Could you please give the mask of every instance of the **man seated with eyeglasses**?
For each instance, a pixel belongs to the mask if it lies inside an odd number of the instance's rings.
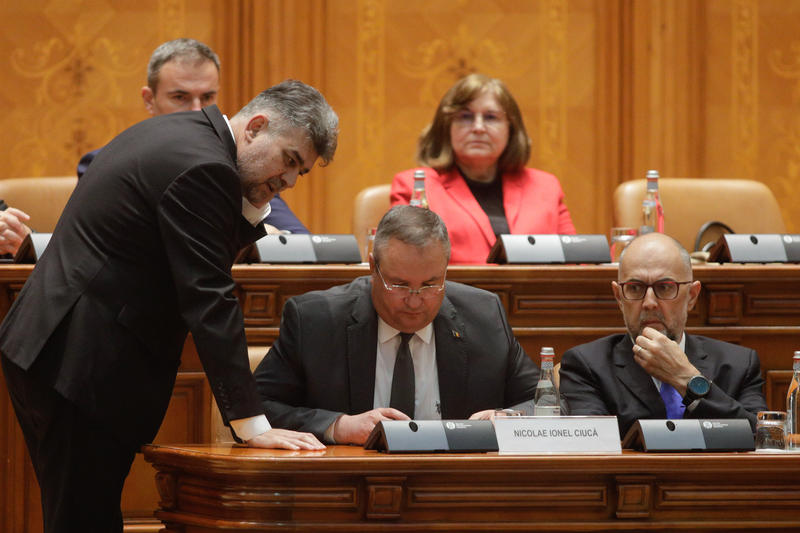
[[[302,429],[329,443],[362,444],[379,420],[490,418],[496,408],[530,408],[540,372],[512,334],[500,299],[490,292],[445,280],[451,244],[443,221],[431,210],[408,206],[395,206],[380,220],[369,262],[371,275],[355,279],[349,284],[290,298],[284,307],[279,336],[254,373],[266,413],[273,427]]]
[[[560,371],[561,393],[573,415],[617,415],[621,437],[637,419],[724,418],[747,418],[754,428],[757,411],[766,410],[759,359],[754,350],[700,336],[684,334],[688,312],[694,307],[701,289],[700,282],[693,279],[690,257],[677,241],[663,234],[653,233],[636,237],[624,251],[619,264],[618,281],[611,283],[614,295],[622,311],[627,333],[608,336],[573,348],[563,354]]]

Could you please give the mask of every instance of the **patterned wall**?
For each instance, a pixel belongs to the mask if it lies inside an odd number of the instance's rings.
[[[6,111],[0,118],[0,142],[4,148],[0,156],[2,177],[62,175],[72,174],[81,155],[104,144],[124,128],[147,117],[140,96],[140,89],[146,82],[146,64],[152,49],[167,39],[185,35],[207,40],[211,32],[210,0],[192,2],[193,9],[188,13],[185,0],[82,0],[31,0],[23,2],[4,2],[0,11],[4,23],[0,35],[0,69],[3,79],[0,89],[0,105]]]
[[[32,0],[2,4],[0,14],[6,22],[0,30],[0,103],[6,111],[0,119],[0,177],[70,174],[79,155],[104,143],[122,128],[146,117],[139,95],[148,54],[164,39],[186,35],[206,41],[220,53],[223,63],[221,105],[229,114],[260,89],[287,77],[299,77],[321,87],[342,118],[340,147],[333,164],[306,177],[285,197],[316,232],[349,232],[353,196],[364,186],[390,182],[393,173],[412,166],[417,136],[430,119],[441,95],[460,75],[477,70],[504,79],[520,103],[534,147],[530,164],[559,175],[576,224],[580,232],[606,232],[610,222],[610,195],[618,182],[643,176],[646,169],[655,166],[665,175],[755,178],[768,184],[777,196],[790,231],[800,231],[798,176],[800,172],[800,40],[795,35],[800,22],[800,0],[687,0],[630,2],[623,0],[243,0],[210,1],[160,0]]]

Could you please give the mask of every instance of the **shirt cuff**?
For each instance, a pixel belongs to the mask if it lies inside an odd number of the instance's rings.
[[[331,423],[325,431],[323,437],[325,444],[336,444],[334,436],[335,431],[335,427],[342,415],[341,415],[335,419],[333,423]]]
[[[234,420],[230,421],[231,426],[238,438],[245,442],[257,436],[262,434],[271,429],[271,427],[265,415],[261,414],[256,416]]]

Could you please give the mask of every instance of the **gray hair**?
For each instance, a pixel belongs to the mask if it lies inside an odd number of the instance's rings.
[[[297,80],[286,80],[263,91],[244,106],[234,117],[248,118],[258,113],[273,113],[269,117],[271,123],[275,123],[278,131],[288,128],[298,128],[306,131],[316,152],[322,160],[321,166],[327,165],[333,158],[339,133],[339,118],[320,92],[313,87]]]
[[[160,71],[165,63],[175,60],[186,60],[201,63],[205,61],[212,61],[216,67],[218,72],[220,68],[220,62],[216,53],[209,47],[203,43],[194,39],[182,38],[169,41],[162,44],[155,49],[151,56],[148,64],[147,77],[147,82],[152,91],[156,92],[159,80]]]
[[[338,127],[338,117],[322,95],[317,89],[297,80],[287,80],[263,91],[242,108],[234,117],[248,118],[258,113],[273,113],[269,117],[271,122],[275,122],[278,131],[288,128],[299,128],[307,132],[316,152],[322,160],[321,167],[331,161],[337,147]]]
[[[428,209],[406,205],[393,206],[382,218],[377,228],[373,250],[374,258],[378,261],[390,239],[394,238],[408,245],[423,247],[432,242],[440,242],[449,263],[451,245],[447,229],[444,223],[436,213]]]

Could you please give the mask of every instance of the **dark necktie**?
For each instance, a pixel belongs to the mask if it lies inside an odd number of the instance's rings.
[[[401,411],[413,419],[414,415],[415,387],[415,378],[413,362],[409,347],[409,341],[414,333],[400,333],[401,342],[397,352],[394,368],[391,391],[390,406]]]
[[[662,383],[660,393],[666,407],[667,417],[669,419],[682,419],[685,408],[680,393],[672,386],[666,383]]]

